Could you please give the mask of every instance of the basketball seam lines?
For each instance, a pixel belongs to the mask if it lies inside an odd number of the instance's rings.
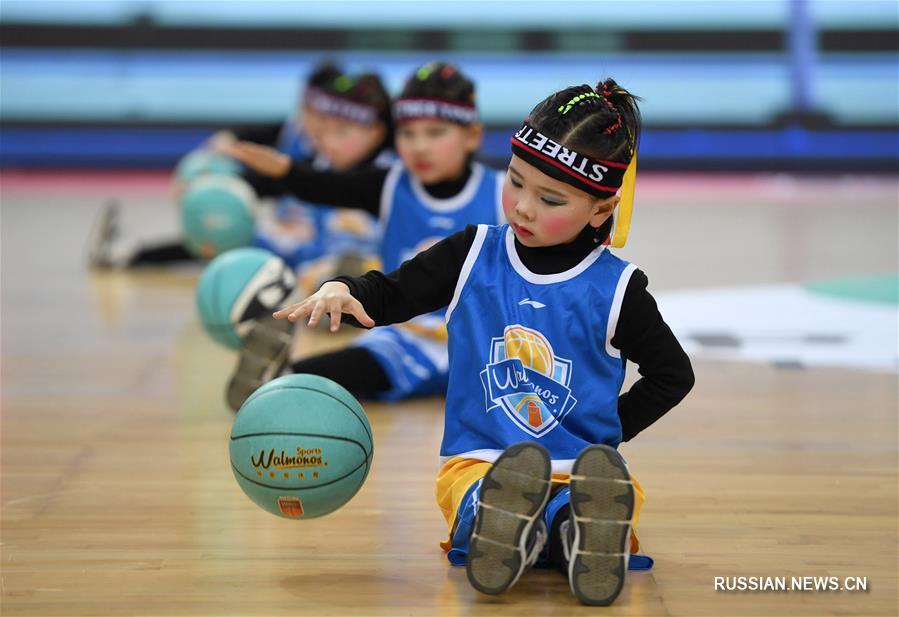
[[[273,435],[283,436],[285,435],[296,436],[319,437],[338,440],[356,444],[365,451],[363,444],[354,439],[333,435],[322,434],[302,432],[278,431],[265,431],[267,432],[250,433],[230,437],[231,441],[235,441],[246,438]]]
[[[340,399],[327,392],[306,386],[281,386],[279,387],[270,389],[259,395],[258,399],[272,392],[284,390],[306,390],[319,393],[329,397],[336,401],[348,409],[360,423],[365,431],[372,445],[372,453],[373,451],[373,436],[366,423],[356,412],[355,410]],[[247,405],[251,399],[255,400],[252,394],[243,405]]]

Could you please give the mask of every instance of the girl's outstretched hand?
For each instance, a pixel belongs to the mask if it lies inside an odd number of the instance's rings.
[[[372,328],[376,323],[366,313],[361,303],[351,295],[348,286],[340,282],[332,281],[324,284],[316,293],[302,301],[289,306],[272,314],[275,319],[287,319],[292,322],[309,315],[308,327],[316,327],[324,313],[330,313],[330,329],[333,333],[338,330],[341,320],[341,314],[346,313],[353,315],[361,325]]]
[[[230,144],[223,144],[219,146],[220,151],[248,166],[255,171],[261,174],[275,178],[285,177],[291,166],[291,158],[273,148],[244,141],[236,141]]]

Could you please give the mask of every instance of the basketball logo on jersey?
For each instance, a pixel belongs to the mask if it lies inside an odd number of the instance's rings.
[[[342,209],[338,209],[326,217],[326,223],[330,232],[337,234],[343,234],[355,238],[365,238],[373,234],[375,230],[373,220],[370,216],[365,213],[357,211]]]
[[[503,337],[496,337],[491,340],[490,362],[480,374],[485,393],[487,412],[500,409],[524,431],[536,437],[541,437],[555,428],[577,403],[569,388],[572,366],[571,361],[555,355],[549,341],[538,331],[517,324],[505,327]]]
[[[430,248],[442,240],[443,240],[443,237],[428,237],[418,242],[415,247],[410,250],[408,249],[401,252],[401,260],[404,261],[410,260],[418,254]]]

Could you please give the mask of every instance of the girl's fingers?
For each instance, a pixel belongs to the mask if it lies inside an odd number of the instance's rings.
[[[278,311],[273,312],[273,317],[276,319],[282,319],[289,316],[289,315],[300,307],[302,303],[298,303],[278,310]]]
[[[342,312],[351,313],[363,326],[373,327],[375,322],[365,311],[361,303],[353,297],[320,297],[316,294],[300,302],[278,310],[272,314],[275,319],[281,319],[286,318],[293,322],[304,316],[309,315],[308,326],[313,327],[317,326],[322,316],[327,312],[330,320],[330,329],[333,333],[338,330],[342,319]]]
[[[243,142],[238,142],[224,146],[223,147],[224,153],[231,157],[243,161],[246,157],[246,150],[244,146]]]
[[[332,304],[330,311],[330,332],[336,332],[339,328],[342,314],[340,304],[341,303],[337,302]]]
[[[320,300],[315,303],[314,309],[313,307],[310,318],[308,322],[308,327],[316,327],[321,317],[325,310],[325,305],[323,301]]]
[[[300,318],[310,314],[313,305],[309,303],[304,303],[303,305],[293,311],[287,318],[291,321],[296,321]]]
[[[265,149],[251,143],[245,142],[238,142],[227,147],[226,153],[237,160],[252,167],[257,168],[264,166],[265,159],[263,158],[266,153]]]
[[[301,308],[308,303],[308,299],[298,302],[278,310],[273,313],[273,317],[276,319],[282,319],[288,316],[288,318]]]
[[[368,327],[373,327],[375,324],[374,320],[366,313],[362,305],[359,301],[354,299],[349,308],[351,313],[357,320],[361,324]]]

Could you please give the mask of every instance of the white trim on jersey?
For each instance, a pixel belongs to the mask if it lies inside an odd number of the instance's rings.
[[[554,274],[544,275],[534,273],[527,269],[519,257],[515,248],[514,233],[510,226],[506,232],[505,244],[507,255],[514,270],[523,278],[530,283],[543,285],[563,282],[572,279],[580,274],[596,261],[605,249],[605,245],[600,245],[579,263],[567,271]]]
[[[373,166],[382,169],[389,169],[397,160],[397,156],[393,150],[384,149],[379,153],[372,163]]]
[[[385,230],[388,223],[392,208],[396,186],[404,169],[404,166],[401,160],[396,160],[389,168],[382,190],[380,198],[379,219]]]
[[[479,163],[473,163],[471,169],[471,174],[464,188],[456,195],[447,199],[439,199],[432,196],[425,190],[420,180],[410,173],[410,184],[414,194],[422,205],[435,212],[452,212],[468,205],[479,188],[484,174],[484,167]]]
[[[506,224],[507,222],[504,212],[502,200],[502,189],[505,178],[505,173],[497,172],[496,177],[497,184],[496,188],[497,214],[497,224],[500,225]]]
[[[496,449],[483,449],[479,450],[475,450],[449,456],[440,456],[440,465],[442,466],[448,461],[454,458],[474,459],[494,463],[505,450]],[[551,467],[552,473],[565,474],[570,474],[574,463],[576,459],[559,459],[551,461]]]
[[[606,353],[612,357],[617,358],[621,358],[620,351],[612,346],[611,341],[615,334],[622,304],[624,295],[629,281],[636,268],[635,264],[628,264],[622,272],[617,283],[608,319],[605,343]]]
[[[476,234],[467,256],[464,262],[455,288],[453,297],[449,305],[445,315],[445,321],[448,323],[461,294],[463,288],[468,278],[483,245],[489,226],[481,224],[477,226]]]

